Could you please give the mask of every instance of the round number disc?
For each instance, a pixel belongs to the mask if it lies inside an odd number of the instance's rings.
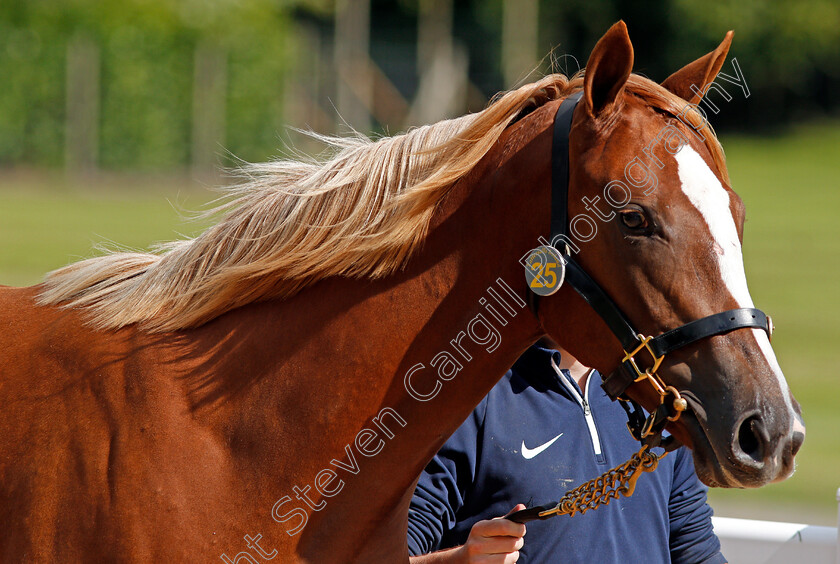
[[[525,274],[529,288],[535,293],[541,296],[549,296],[557,292],[563,284],[565,273],[565,261],[555,248],[548,246],[540,246],[532,251],[526,259]]]

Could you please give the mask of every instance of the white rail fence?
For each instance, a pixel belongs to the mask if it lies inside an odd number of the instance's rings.
[[[713,517],[714,529],[721,542],[723,553],[731,564],[840,564],[840,538],[837,527],[818,526],[803,524],[729,518],[723,517]],[[840,525],[840,506],[838,512],[838,525]],[[840,503],[840,488],[836,498]]]

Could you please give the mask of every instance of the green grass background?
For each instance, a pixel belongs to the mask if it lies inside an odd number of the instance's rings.
[[[193,236],[201,230],[201,224],[193,220],[194,213],[220,194],[199,187],[185,179],[180,182],[173,178],[105,178],[91,182],[39,175],[15,174],[8,178],[0,177],[0,284],[22,286],[40,282],[46,272],[75,261],[97,255],[96,245],[103,244],[135,249],[147,249],[152,243],[172,240],[184,234]]]
[[[732,137],[723,139],[733,185],[746,203],[747,213],[744,253],[751,292],[756,305],[772,315],[777,327],[773,344],[790,384],[803,409],[808,430],[807,439],[798,458],[798,469],[792,479],[757,490],[714,490],[709,495],[717,514],[827,524],[836,524],[835,492],[840,485],[840,379],[837,375],[840,346],[840,152],[840,122],[804,126],[774,138]],[[200,224],[184,223],[182,210],[197,210],[216,195],[170,179],[110,179],[87,186],[62,179],[20,176],[0,177],[0,284],[21,285],[37,283],[46,271],[94,254],[93,244],[110,241],[136,249],[201,229]]]

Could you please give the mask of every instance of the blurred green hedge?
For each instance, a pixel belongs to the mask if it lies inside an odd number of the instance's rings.
[[[193,92],[196,50],[203,45],[217,49],[225,59],[225,110],[219,121],[224,131],[216,153],[248,160],[263,160],[276,153],[284,123],[284,90],[291,77],[308,76],[319,88],[302,94],[320,110],[324,124],[335,118],[332,73],[329,66],[334,0],[2,0],[0,10],[0,166],[59,167],[65,164],[67,45],[79,36],[98,47],[99,82],[96,165],[103,168],[168,170],[192,164]],[[539,57],[550,52],[563,63],[558,70],[577,70],[560,55],[573,54],[582,66],[595,41],[619,18],[627,22],[636,53],[636,70],[658,81],[715,47],[729,28],[737,32],[730,56],[737,57],[751,91],[749,100],[737,95],[712,122],[721,129],[757,130],[840,111],[840,2],[836,0],[570,0],[539,0]],[[371,56],[410,103],[416,89],[417,0],[371,0]],[[507,87],[500,72],[502,0],[453,0],[454,38],[469,51],[470,81],[487,97]],[[318,35],[316,43],[301,41],[301,28]],[[321,61],[321,70],[302,68],[314,60]],[[401,124],[378,124],[387,131]],[[723,72],[733,73],[728,62]]]
[[[201,42],[218,47],[227,59],[227,91],[225,148],[243,159],[265,159],[266,147],[277,146],[276,135],[281,126],[283,79],[288,64],[290,19],[278,3],[267,0],[232,1],[166,0],[72,0],[59,3],[47,0],[5,0],[0,3],[0,105],[0,166],[18,165],[55,167],[63,164],[66,113],[65,88],[67,47],[73,37],[85,37],[98,46],[100,83],[98,163],[105,168],[166,169],[189,164],[195,47]]]

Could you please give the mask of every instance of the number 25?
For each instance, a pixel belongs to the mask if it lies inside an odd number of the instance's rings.
[[[557,266],[557,262],[548,262],[543,270],[543,265],[541,262],[531,263],[531,269],[539,272],[530,283],[530,287],[535,288],[540,288],[544,287],[549,288],[553,288],[557,282],[557,277],[553,269]],[[550,283],[543,284],[543,275],[550,277]]]

